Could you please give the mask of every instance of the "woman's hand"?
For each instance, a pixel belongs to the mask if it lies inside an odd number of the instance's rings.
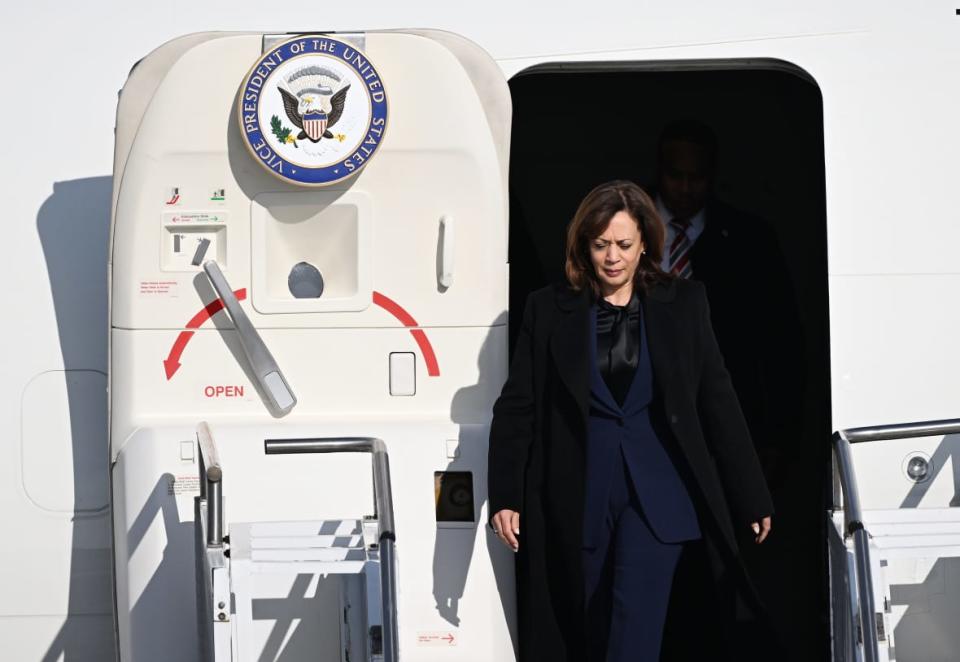
[[[519,512],[514,511],[507,509],[503,509],[495,514],[491,519],[491,525],[494,532],[502,542],[511,548],[514,552],[518,552],[519,544],[518,538],[520,531],[519,527],[520,517]]]
[[[756,536],[755,543],[760,544],[766,539],[771,529],[771,516],[762,518],[761,522],[752,522],[751,527]]]

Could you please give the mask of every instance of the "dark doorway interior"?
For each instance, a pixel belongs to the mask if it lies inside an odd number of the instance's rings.
[[[675,119],[695,119],[711,127],[719,145],[715,193],[723,202],[765,220],[776,234],[795,295],[803,341],[799,348],[783,347],[802,354],[800,374],[792,376],[804,384],[801,397],[791,396],[800,426],[780,460],[781,471],[769,477],[777,508],[772,537],[763,546],[743,550],[781,636],[797,660],[829,660],[828,604],[824,531],[831,426],[825,196],[822,97],[814,81],[784,63],[728,62],[695,64],[591,65],[592,69],[551,65],[522,72],[510,81],[514,110],[510,181],[511,214],[509,258],[511,266],[510,317],[511,344],[527,292],[563,277],[564,229],[580,200],[593,186],[611,179],[631,179],[646,187],[656,181],[656,143],[661,129]]]

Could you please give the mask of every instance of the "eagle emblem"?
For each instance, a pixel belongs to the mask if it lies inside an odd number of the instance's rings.
[[[304,186],[324,186],[347,179],[366,167],[381,145],[387,124],[388,107],[385,87],[375,66],[353,43],[325,35],[299,35],[265,50],[248,72],[237,99],[236,110],[245,146],[255,160],[273,175],[285,181]]]
[[[318,143],[324,138],[331,139],[335,137],[330,130],[341,118],[350,84],[344,83],[340,75],[325,66],[311,65],[298,69],[284,78],[283,84],[276,86],[282,97],[284,109],[288,118],[300,131],[297,140],[308,139],[314,143]]]

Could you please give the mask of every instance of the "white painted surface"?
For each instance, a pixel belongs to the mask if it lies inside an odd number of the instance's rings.
[[[470,7],[448,2],[360,3],[317,13],[315,4],[293,0],[279,9],[252,2],[158,3],[94,1],[82,4],[8,3],[0,10],[9,60],[0,119],[7,129],[0,181],[4,182],[6,258],[0,262],[5,288],[4,379],[0,384],[0,511],[4,530],[28,532],[0,548],[0,636],[12,659],[56,659],[66,649],[70,659],[104,660],[110,622],[107,517],[45,512],[30,501],[20,458],[23,401],[34,378],[53,370],[107,371],[106,249],[116,94],[134,61],[171,38],[204,30],[368,29],[420,25],[462,33],[492,54],[508,76],[543,61],[780,58],[804,68],[819,83],[824,102],[830,284],[834,427],[955,416],[958,408],[952,371],[957,364],[955,302],[960,291],[955,247],[960,244],[954,189],[958,146],[954,115],[958,100],[958,18],[951,3],[808,2],[777,6],[762,2],[623,2],[564,7],[549,3],[487,3]],[[897,505],[911,490],[897,478],[872,481],[900,462],[900,449],[857,460],[865,500]],[[106,447],[104,439],[75,450],[74,466],[83,466]],[[119,394],[120,400],[151,404],[150,385]],[[936,484],[921,503],[942,506],[949,490]],[[203,386],[203,379],[184,370],[185,391]],[[457,289],[471,268],[458,253]],[[928,440],[915,447],[935,456],[939,440]],[[75,428],[70,440],[56,439],[49,452],[77,442]],[[230,411],[228,402],[213,402],[212,411]],[[499,289],[486,311],[503,300]],[[63,421],[62,403],[51,419]],[[209,134],[200,129],[195,139],[202,143]],[[70,125],[61,125],[67,103]],[[70,493],[56,497],[66,508]],[[104,480],[89,474],[77,482]],[[213,72],[209,85],[224,83]],[[433,268],[427,256],[412,257]],[[490,324],[489,314],[473,323]]]
[[[360,311],[370,306],[373,284],[374,257],[372,253],[373,248],[374,206],[369,196],[355,191],[335,192],[310,191],[291,194],[267,193],[257,196],[251,214],[251,233],[253,304],[259,313]],[[288,283],[291,266],[304,262],[317,268],[324,280],[323,296],[316,298],[294,298]]]
[[[394,396],[412,396],[416,394],[416,368],[415,355],[411,352],[392,352],[389,359],[390,394]]]
[[[259,35],[217,35],[184,49],[161,77],[152,76],[153,57],[136,70],[121,96],[120,121],[140,126],[115,179],[111,329],[111,445],[120,656],[125,660],[187,659],[198,650],[193,523],[196,467],[185,465],[179,449],[199,420],[211,422],[224,472],[225,523],[229,533],[233,523],[361,518],[373,512],[369,457],[354,455],[266,456],[265,439],[378,436],[390,454],[399,565],[397,587],[400,650],[413,650],[419,631],[453,627],[468,649],[456,652],[458,659],[479,661],[512,657],[513,599],[512,554],[496,545],[479,518],[468,530],[444,531],[435,522],[434,474],[452,464],[438,449],[451,436],[470,447],[455,467],[475,474],[475,503],[484,505],[486,442],[491,407],[504,376],[506,283],[506,179],[483,98],[506,100],[507,86],[494,62],[479,50],[466,55],[424,34],[366,33],[363,51],[387,82],[391,110],[382,144],[358,176],[318,193],[280,183],[249,157],[236,124],[221,125],[234,107],[236,83],[262,54]],[[224,314],[200,325],[181,355],[169,358],[186,323],[214,298],[204,277],[194,271],[162,272],[167,192],[173,186],[185,192],[224,189],[226,271],[233,289],[248,288],[241,302],[298,398],[296,409],[276,420],[248,382],[235,331]],[[280,645],[272,637],[285,627],[279,616],[248,631],[236,624],[243,659],[301,655],[314,639],[339,630],[338,603],[301,614],[303,632]],[[437,242],[435,220],[448,212],[463,219],[461,233],[473,247],[459,288],[442,292],[436,286]],[[323,269],[330,298],[295,300],[284,284],[292,266],[308,259]],[[398,350],[413,350],[426,376],[413,394],[412,362],[396,377],[409,398],[391,397],[384,362]],[[258,583],[255,563],[237,603],[285,594],[300,585],[295,573],[279,583]],[[148,77],[158,81],[146,106],[139,97]],[[431,351],[419,345],[407,324],[421,327]],[[330,660],[339,643],[329,637],[321,659]],[[205,113],[182,103],[184,98],[204,100]],[[439,650],[419,659],[450,659],[450,651]],[[269,553],[286,560],[301,552],[281,549]],[[301,596],[288,595],[284,611],[290,614]],[[163,283],[163,288],[144,291],[143,282]],[[313,617],[324,617],[326,626],[310,626]]]

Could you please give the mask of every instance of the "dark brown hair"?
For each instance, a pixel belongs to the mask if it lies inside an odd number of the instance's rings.
[[[601,290],[590,255],[590,243],[604,232],[615,214],[623,210],[637,222],[645,250],[639,261],[634,278],[634,287],[642,293],[655,283],[664,282],[673,278],[660,269],[665,232],[663,224],[650,197],[635,183],[624,180],[615,180],[597,186],[583,199],[567,229],[565,274],[570,285],[574,290],[590,289],[595,297],[599,297]]]

